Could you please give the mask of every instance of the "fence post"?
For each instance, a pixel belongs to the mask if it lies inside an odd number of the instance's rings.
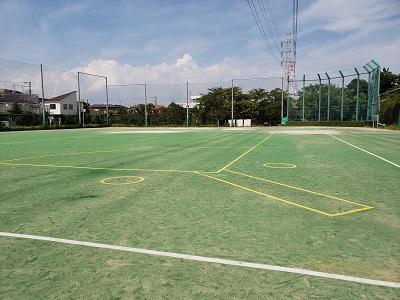
[[[232,86],[231,103],[231,127],[234,127],[234,107],[233,109],[234,105],[234,79],[232,79]]]
[[[283,119],[284,103],[284,90],[283,92],[284,86],[284,77],[282,77],[281,86],[281,124]]]
[[[356,121],[358,121],[359,107],[359,97],[360,75],[356,67],[355,70],[357,74],[357,86],[356,103]]]
[[[370,98],[371,94],[370,89],[371,91],[371,73],[364,65],[364,69],[368,72],[368,86],[367,103],[367,121],[369,121],[373,119],[373,111],[370,104],[371,104]]]
[[[105,77],[106,85],[106,124],[108,127],[109,123],[109,112],[108,101],[109,103],[108,99],[109,101],[108,96],[108,88],[107,77]]]
[[[303,75],[303,84],[302,99],[302,121],[305,121],[305,75]]]
[[[321,79],[320,74],[317,74],[319,79],[319,92],[318,90],[319,98],[319,105],[318,103],[319,108],[318,117],[318,121],[321,121],[321,96],[322,92],[321,85]]]
[[[186,126],[189,126],[189,84],[187,81],[186,86],[186,96],[187,100],[186,107]]]
[[[328,74],[329,73],[325,73],[328,79],[328,102],[327,107],[328,105],[327,116],[327,121],[330,121],[330,78]]]
[[[44,92],[44,88],[43,71],[43,66],[41,63],[40,68],[41,66],[41,77],[42,93],[42,102],[43,118],[43,125],[46,125],[45,108],[45,103]]]
[[[342,71],[339,70],[339,72],[342,78],[342,88],[341,103],[341,121],[343,121],[343,117],[344,103],[344,77]]]
[[[144,84],[144,88],[145,102],[145,127],[148,127],[148,121],[147,106],[147,84]]]
[[[81,98],[80,81],[80,72],[76,72],[78,73],[78,104],[77,108],[78,118],[78,124],[81,125],[81,111],[80,113],[81,105]]]
[[[287,94],[287,119],[289,122],[289,106],[290,102],[289,104],[290,100],[289,102],[290,98],[289,89],[289,76],[287,76],[287,86],[286,90]]]

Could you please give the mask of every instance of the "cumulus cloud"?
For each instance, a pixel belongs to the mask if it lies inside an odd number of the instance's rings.
[[[102,59],[94,60],[83,66],[66,71],[43,66],[45,99],[81,89],[81,99],[87,100],[91,103],[106,103],[106,84],[105,77],[107,77],[108,90],[110,103],[120,104],[130,106],[144,101],[144,83],[147,88],[147,97],[152,100],[157,99],[159,104],[168,104],[172,102],[185,102],[187,98],[187,85],[189,85],[190,93],[196,95],[207,93],[208,89],[215,87],[230,87],[233,78],[236,85],[243,87],[247,86],[246,81],[240,82],[239,78],[255,78],[275,76],[280,72],[279,68],[268,73],[261,67],[248,63],[237,58],[226,58],[217,63],[202,66],[190,55],[186,53],[172,63],[148,64],[136,66],[128,64],[122,64],[115,60],[106,60]],[[3,71],[0,75],[0,79],[9,82],[31,82],[32,92],[41,96],[41,85],[40,66],[15,62],[1,59],[0,64]],[[273,86],[255,86],[250,88],[262,87],[268,89],[280,87],[280,80]],[[79,71],[80,82],[78,87],[77,75]]]
[[[378,27],[377,23],[382,22],[387,25],[391,22],[390,19],[398,14],[399,5],[392,1],[384,2],[380,0],[354,0],[350,1],[346,0],[338,0],[334,1],[326,0],[318,0],[320,1],[315,1],[306,9],[300,13],[298,18],[301,22],[302,29],[306,32],[308,32],[321,29],[329,31],[342,33],[357,30],[364,30],[368,28],[371,23]]]
[[[134,66],[127,64],[120,64],[114,60],[94,60],[84,67],[76,68],[72,72],[83,72],[93,74],[97,74],[108,77],[110,84],[116,85],[119,84],[148,83],[159,84],[170,84],[192,82],[228,81],[235,78],[252,77],[266,77],[264,70],[249,65],[237,58],[225,58],[223,61],[213,64],[201,66],[188,54],[184,54],[182,58],[178,58],[175,63],[170,64],[164,63],[153,65],[148,64],[140,66]],[[272,72],[270,76],[274,76],[277,72]]]
[[[400,26],[400,5],[398,1],[362,0],[347,1],[343,0],[332,1],[326,0],[313,1],[310,6],[299,12],[300,24],[297,53],[297,74],[311,74],[363,66],[372,59],[384,66],[397,67],[400,63],[400,57],[396,52],[400,45],[400,40],[394,29]]]
[[[162,63],[155,65],[148,64],[140,66],[134,66],[127,64],[121,64],[114,60],[95,60],[83,67],[72,70],[72,72],[82,72],[107,76],[109,86],[109,97],[112,102],[124,104],[128,106],[134,103],[143,103],[144,99],[143,85],[146,84],[147,88],[147,95],[149,99],[157,99],[159,104],[163,104],[173,102],[186,102],[187,96],[187,82],[189,85],[189,92],[193,95],[199,95],[207,92],[209,88],[220,86],[225,87],[230,87],[232,79],[236,80],[235,84],[244,88],[248,86],[248,82],[244,81],[240,82],[239,78],[255,78],[266,77],[266,72],[262,69],[246,63],[237,58],[226,58],[222,61],[217,63],[203,66],[199,65],[190,54],[185,54],[180,58],[176,59],[175,63]],[[92,91],[104,89],[104,81],[86,78],[86,89]],[[270,86],[266,86],[265,82],[261,85],[250,87],[247,89],[262,87],[268,89],[272,89],[280,86],[280,80],[276,79]],[[280,71],[278,67],[278,70],[270,71],[270,76],[276,76]]]

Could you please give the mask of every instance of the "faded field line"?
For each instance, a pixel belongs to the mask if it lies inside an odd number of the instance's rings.
[[[400,283],[363,278],[315,271],[303,269],[286,267],[264,264],[253,263],[241,261],[237,261],[218,258],[199,256],[176,253],[145,249],[120,246],[105,244],[73,240],[50,237],[3,232],[0,232],[0,236],[14,238],[19,238],[68,244],[105,249],[116,250],[137,253],[173,258],[196,261],[234,266],[275,271],[305,275],[325,278],[365,284],[396,288],[400,288]]]
[[[330,134],[326,134],[346,144],[364,152],[375,157],[384,161],[395,166],[395,167],[400,168],[400,165],[398,165],[395,163],[388,160],[368,151],[361,148],[345,141]]]
[[[165,172],[186,173],[194,173],[197,171],[185,170],[164,170],[150,169],[128,168],[112,168],[100,167],[78,166],[66,166],[60,165],[42,164],[38,164],[18,163],[14,163],[0,162],[0,165],[17,166],[39,167],[55,168],[76,169],[100,170],[121,171],[135,171],[156,172]]]
[[[0,142],[0,145],[9,145],[16,144],[31,143],[47,141],[63,140],[70,139],[76,139],[87,138],[91,136],[81,136],[79,137],[73,137],[57,138],[53,138],[37,140],[26,141],[8,142]]]
[[[180,147],[182,148],[174,147],[162,147],[144,146],[142,147],[133,148],[125,149],[103,150],[90,151],[86,152],[72,152],[53,154],[42,155],[38,156],[26,157],[11,159],[0,161],[3,162],[11,162],[16,161],[36,159],[53,157],[57,157],[77,155],[95,154],[102,153],[115,153],[122,152],[145,151],[169,150],[182,150],[205,149],[246,149],[249,147],[240,146],[242,147],[230,147],[226,146],[224,147],[220,146],[216,147]]]

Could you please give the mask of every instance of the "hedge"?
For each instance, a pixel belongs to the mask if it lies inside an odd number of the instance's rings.
[[[288,121],[287,123],[286,121],[286,126],[329,126],[348,127],[363,127],[367,125],[367,121]]]

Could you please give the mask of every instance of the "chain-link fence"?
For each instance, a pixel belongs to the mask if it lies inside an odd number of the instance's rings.
[[[289,121],[376,121],[379,113],[379,85],[380,67],[374,60],[363,66],[364,67],[334,72],[329,72],[312,76],[304,76],[295,82],[298,87],[298,93],[294,95],[288,95],[288,103],[287,114]]]

